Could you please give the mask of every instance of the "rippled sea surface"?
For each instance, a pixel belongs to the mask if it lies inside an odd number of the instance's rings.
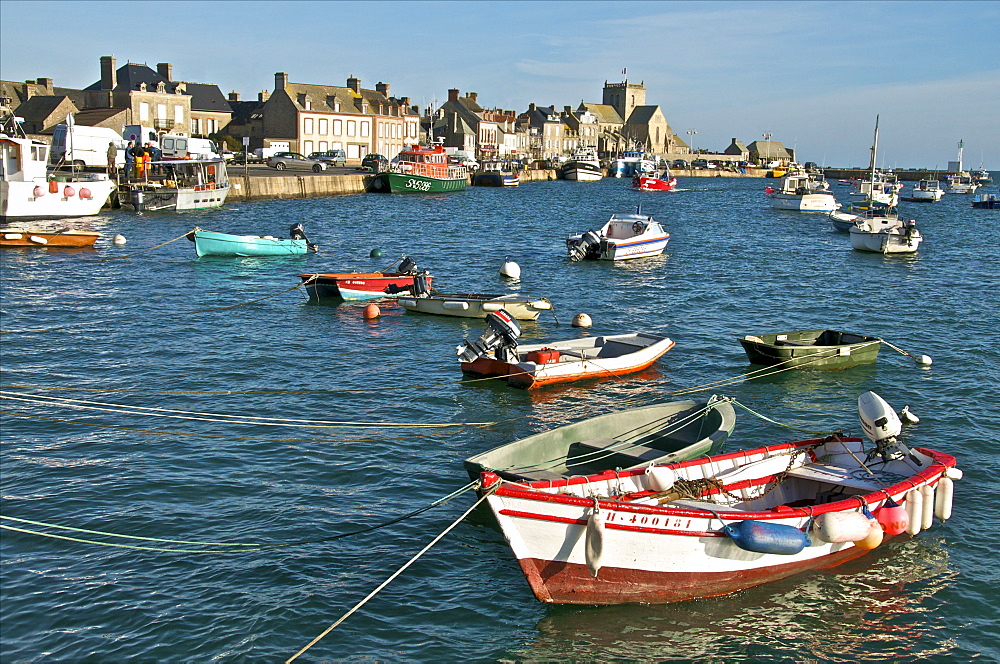
[[[554,607],[536,602],[489,511],[479,508],[303,655],[299,661],[652,661],[656,660],[993,661],[999,658],[998,479],[1000,211],[971,209],[970,196],[948,195],[938,204],[902,204],[927,238],[916,255],[886,257],[855,252],[821,215],[773,211],[764,195],[764,179],[682,178],[680,191],[643,195],[643,210],[663,222],[672,236],[665,255],[622,264],[568,262],[564,236],[599,226],[611,213],[631,211],[639,200],[623,181],[527,183],[512,191],[481,188],[440,196],[365,196],[232,204],[204,214],[106,214],[87,222],[105,234],[94,250],[4,250],[2,268],[2,480],[0,644],[4,662],[153,661],[284,662],[406,564],[476,502],[472,492],[418,512],[467,485],[462,459],[504,442],[616,409],[716,392],[780,423],[812,431],[843,429],[860,436],[856,397],[869,389],[922,418],[904,430],[905,442],[955,454],[966,477],[957,483],[954,517],[908,541],[893,541],[859,560],[724,597],[663,606]],[[434,274],[437,289],[455,292],[519,292],[551,298],[555,314],[522,326],[525,343],[642,330],[669,335],[678,344],[652,368],[636,377],[528,392],[461,379],[453,349],[462,338],[480,335],[482,322],[412,314],[385,302],[378,321],[364,321],[361,305],[307,305],[295,274],[380,269],[405,253]],[[736,336],[826,327],[879,336],[910,353],[934,358],[928,368],[885,346],[875,364],[834,372],[798,370],[755,379]],[[215,231],[283,235],[299,221],[322,252],[291,258],[195,259],[193,245],[180,237],[195,226]],[[810,437],[740,410],[729,450]],[[519,282],[497,273],[507,255],[523,269]],[[590,331],[568,325],[578,311],[593,317]],[[320,427],[293,420],[344,422]]]

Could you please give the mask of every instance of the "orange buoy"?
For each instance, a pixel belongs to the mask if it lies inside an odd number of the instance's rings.
[[[906,531],[909,522],[907,510],[889,497],[883,505],[877,510],[876,515],[877,520],[882,527],[885,533],[891,535],[897,535]]]
[[[363,313],[363,317],[366,319],[372,319],[380,317],[380,310],[378,306],[373,303],[370,303],[365,306]]]
[[[52,194],[58,193],[59,186],[57,180],[49,180],[49,193],[54,193]]]

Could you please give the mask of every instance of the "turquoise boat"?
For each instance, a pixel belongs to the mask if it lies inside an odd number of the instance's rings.
[[[187,235],[188,239],[194,242],[197,256],[210,256],[247,257],[299,255],[316,250],[316,246],[309,241],[301,230],[301,224],[292,227],[292,238],[278,238],[271,236],[239,235],[207,231],[197,227]]]

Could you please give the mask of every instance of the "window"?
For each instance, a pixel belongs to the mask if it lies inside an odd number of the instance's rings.
[[[342,135],[342,120],[338,119],[333,120],[333,135],[338,136]]]
[[[366,137],[370,135],[370,121],[362,121],[360,124],[361,133],[359,134],[363,137]]]
[[[157,104],[157,119],[166,119],[167,115],[167,109],[166,104],[160,103],[162,104]]]
[[[303,121],[303,134],[313,134],[314,124],[313,118],[305,118]]]
[[[180,105],[174,105],[174,119],[175,125],[179,125],[183,123],[184,119],[184,107]]]
[[[201,120],[198,118],[191,118],[191,134],[201,134]]]
[[[353,120],[347,120],[347,136],[356,136],[356,122]]]
[[[149,121],[149,104],[146,102],[140,102],[139,109],[139,115],[140,121]]]
[[[328,149],[328,143],[325,141],[320,141],[318,144],[318,151],[322,152],[326,152]]]
[[[325,117],[318,120],[318,133],[322,135],[328,135],[328,121]],[[323,148],[320,149],[323,151]]]
[[[378,137],[380,138],[384,137],[385,133],[385,127],[384,123],[377,123],[378,129]]]
[[[310,154],[314,151],[313,146],[313,141],[304,141],[303,148],[303,152],[306,156]]]

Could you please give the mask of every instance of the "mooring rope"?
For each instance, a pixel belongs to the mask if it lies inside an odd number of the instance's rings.
[[[37,536],[100,546],[138,550],[174,553],[242,553],[287,548],[304,545],[322,543],[366,533],[393,525],[423,513],[446,503],[478,485],[478,481],[469,483],[445,496],[412,511],[384,522],[356,530],[320,538],[279,543],[241,543],[207,542],[145,537],[95,530],[85,529],[0,515],[0,519],[36,526],[109,537],[170,544],[187,544],[205,547],[234,547],[234,549],[217,548],[213,549],[185,549],[143,546],[100,541],[42,532],[0,523],[0,528]]]
[[[145,416],[201,421],[223,422],[264,426],[315,427],[320,428],[337,427],[360,428],[432,428],[466,426],[493,426],[498,422],[430,423],[358,422],[250,416],[134,406],[95,401],[60,398],[4,391],[0,391],[0,399],[4,399],[39,404],[51,404],[73,408],[78,408]]]
[[[747,406],[734,399],[731,402],[758,418],[781,427],[806,433],[822,435],[839,435],[844,432],[841,430],[820,431],[801,428],[780,422],[755,411]]]
[[[489,496],[495,491],[496,487],[491,487],[491,489],[484,492],[482,496],[456,520],[454,521],[414,556],[370,593],[305,646],[296,653],[286,660],[285,664],[289,664],[316,644],[372,598],[403,572],[461,522]]]
[[[128,258],[156,249],[176,241],[186,238],[191,231],[187,231],[182,235],[178,237],[146,249],[121,256],[109,257],[98,259],[100,261],[108,261]]]

